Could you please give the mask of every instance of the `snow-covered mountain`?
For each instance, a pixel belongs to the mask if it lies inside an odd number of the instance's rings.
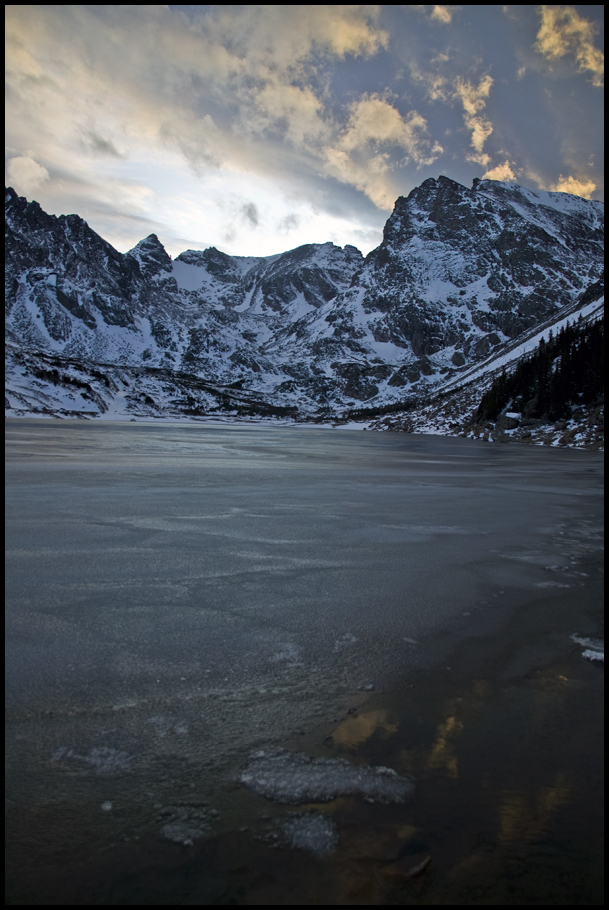
[[[471,190],[445,177],[427,180],[396,203],[379,247],[364,258],[356,248],[314,243],[270,257],[234,257],[214,249],[187,251],[172,260],[154,234],[123,255],[115,250],[76,215],[53,217],[9,188],[5,191],[6,259],[7,398],[10,413],[88,413],[109,416],[201,416],[218,412],[332,419],[355,409],[386,406],[414,397],[427,400],[517,346],[523,338],[577,310],[579,300],[600,277],[603,266],[604,204],[561,193],[533,192],[515,184],[475,179]]]
[[[603,275],[570,304],[512,341],[502,345],[479,363],[473,364],[431,391],[427,397],[413,396],[397,410],[394,405],[368,415],[365,408],[349,415],[365,422],[370,429],[469,437],[495,441],[550,445],[565,445],[596,449],[604,449],[604,397],[583,402],[572,401],[568,419],[551,420],[548,416],[533,416],[526,413],[513,413],[514,408],[507,406],[497,421],[479,417],[478,410],[484,394],[501,374],[512,374],[520,363],[539,352],[542,340],[547,344],[569,325],[581,330],[604,319],[604,279]]]

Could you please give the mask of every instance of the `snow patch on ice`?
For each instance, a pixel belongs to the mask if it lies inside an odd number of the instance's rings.
[[[188,733],[188,725],[181,721],[175,722],[174,719],[161,715],[149,717],[147,723],[153,726],[155,732],[158,737],[163,738],[170,734],[174,733],[180,735]]]
[[[209,829],[198,824],[194,824],[189,821],[178,821],[162,826],[161,833],[165,839],[187,846],[192,846],[195,840],[200,838],[209,834]]]
[[[335,641],[334,650],[333,648],[334,653],[338,653],[346,647],[350,646],[357,642],[358,638],[351,633],[348,632]]]
[[[79,754],[72,749],[67,749],[61,746],[52,757],[53,762],[67,759],[83,763],[92,767],[98,773],[112,773],[123,769],[128,766],[132,759],[128,754],[120,750],[105,746],[93,748],[87,755]]]
[[[604,649],[602,652],[589,649],[587,649],[582,652],[582,656],[592,661],[598,661],[604,663]]]
[[[300,658],[300,650],[294,643],[286,643],[281,646],[281,650],[277,652],[269,658],[269,663],[277,663],[285,661],[292,664],[298,662]]]
[[[558,582],[554,581],[545,581],[543,582],[537,582],[534,586],[542,588],[567,588],[571,587],[571,585]]]
[[[305,850],[319,857],[328,855],[335,850],[339,840],[337,829],[333,820],[326,815],[315,812],[308,812],[301,814],[295,814],[287,820],[282,823],[281,827],[292,847]]]
[[[292,753],[279,750],[271,752],[260,751],[250,756],[249,763],[238,780],[256,793],[277,802],[297,805],[309,802],[328,802],[342,795],[361,795],[368,799],[388,803],[402,803],[413,791],[414,787],[411,781],[399,776],[393,769],[385,767],[356,766],[344,759],[311,758],[304,753]]]
[[[160,815],[166,819],[166,823],[161,827],[160,832],[165,839],[186,846],[192,846],[197,839],[210,836],[212,832],[212,825],[217,820],[218,812],[205,806],[177,805],[179,806],[167,806],[161,810]]]
[[[579,636],[575,634],[570,636],[573,641],[585,647],[585,649],[582,653],[582,656],[589,660],[593,661],[604,662],[604,640]]]

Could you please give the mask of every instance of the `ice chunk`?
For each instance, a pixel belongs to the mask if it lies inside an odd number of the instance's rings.
[[[308,812],[301,814],[295,814],[284,822],[281,826],[289,842],[293,847],[305,850],[319,857],[327,855],[335,849],[338,843],[338,833],[334,821],[326,815],[317,813]]]
[[[287,803],[296,805],[308,802],[326,802],[342,795],[357,795],[387,803],[404,801],[414,790],[412,782],[400,776],[392,769],[384,767],[356,766],[344,759],[311,758],[303,753],[294,753],[278,750],[273,752],[259,752],[252,755],[240,779],[243,784],[258,794],[281,803]]]

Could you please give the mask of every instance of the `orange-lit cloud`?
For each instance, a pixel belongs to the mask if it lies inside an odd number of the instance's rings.
[[[472,82],[457,78],[454,85],[455,93],[461,100],[464,110],[464,121],[466,126],[472,133],[471,144],[475,152],[469,155],[468,159],[486,166],[490,161],[490,156],[483,151],[484,144],[493,131],[493,126],[489,119],[485,117],[481,113],[485,107],[493,83],[493,79],[487,74],[482,77],[476,87]]]
[[[483,179],[488,179],[506,182],[515,181],[516,177],[507,159],[503,164],[498,165],[492,169],[486,171],[483,175]]]
[[[536,49],[545,57],[550,60],[566,57],[573,57],[579,71],[592,73],[592,85],[602,87],[604,79],[604,53],[594,46],[595,26],[580,15],[573,6],[546,6],[540,7],[541,23],[537,36]]]
[[[590,180],[585,179],[581,180],[572,176],[564,177],[561,174],[559,180],[549,188],[554,191],[568,193],[589,199],[596,188],[595,183]]]
[[[431,18],[444,24],[449,24],[452,20],[452,11],[450,7],[443,5],[434,5],[432,9]]]
[[[390,210],[395,202],[396,188],[387,173],[391,168],[389,155],[385,149],[396,147],[405,155],[405,160],[412,161],[417,167],[432,164],[443,151],[439,143],[431,140],[428,133],[427,122],[417,111],[411,110],[404,118],[395,107],[378,95],[369,95],[352,104],[348,124],[334,145],[325,148],[326,159],[333,175],[343,182],[351,183],[364,192],[379,208]]]

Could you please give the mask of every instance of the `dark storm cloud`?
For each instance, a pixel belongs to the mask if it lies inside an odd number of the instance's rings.
[[[91,129],[83,133],[82,143],[85,148],[95,155],[116,157],[120,159],[124,157],[116,148],[111,141],[100,136],[96,131]]]
[[[287,233],[298,228],[300,224],[300,219],[297,215],[292,213],[288,215],[284,218],[278,223],[278,229],[279,231]]]
[[[256,205],[252,203],[247,203],[242,206],[241,211],[244,218],[251,226],[255,228],[259,226],[260,220],[259,214]]]

